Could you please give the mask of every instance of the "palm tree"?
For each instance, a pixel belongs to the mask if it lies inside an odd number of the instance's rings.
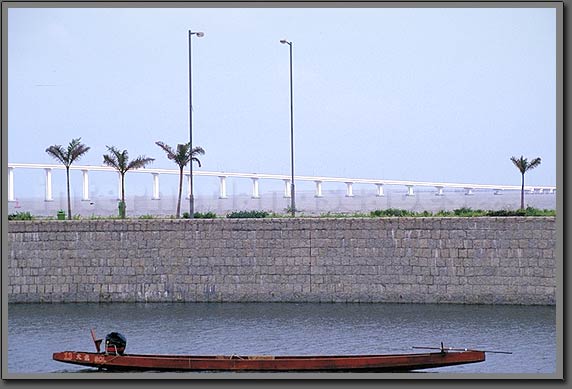
[[[143,168],[154,160],[154,158],[148,158],[144,156],[140,156],[130,162],[129,159],[127,150],[120,151],[113,146],[106,146],[110,154],[103,155],[103,163],[116,169],[120,173],[121,179],[121,192],[120,215],[121,218],[125,218],[126,214],[125,195],[125,175],[127,171],[136,169]]]
[[[91,148],[81,143],[81,138],[73,139],[68,145],[67,150],[61,145],[52,145],[45,150],[49,155],[58,160],[66,167],[67,191],[68,215],[68,220],[72,220],[71,209],[70,184],[70,175],[69,171],[72,163],[77,160],[90,150],[89,149]]]
[[[541,159],[540,157],[533,159],[529,164],[528,160],[521,155],[521,157],[517,159],[515,156],[511,157],[510,159],[519,170],[522,176],[521,197],[521,209],[524,209],[524,179],[525,173],[529,170],[533,169],[541,164]]]
[[[197,157],[197,155],[204,155],[205,151],[200,147],[194,147],[191,151],[189,156],[190,143],[182,144],[178,144],[176,151],[170,146],[161,141],[157,141],[156,144],[166,152],[168,159],[173,160],[179,167],[180,174],[179,175],[179,179],[178,198],[176,212],[176,218],[180,218],[180,209],[182,192],[183,174],[184,167],[189,163],[189,160],[197,162],[200,168],[202,166],[200,161]]]

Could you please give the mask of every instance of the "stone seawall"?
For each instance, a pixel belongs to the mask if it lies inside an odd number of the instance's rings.
[[[555,217],[456,218],[431,218],[278,219],[152,220],[34,221],[8,222],[8,298],[10,303],[41,302],[374,302],[555,305],[556,231]]]

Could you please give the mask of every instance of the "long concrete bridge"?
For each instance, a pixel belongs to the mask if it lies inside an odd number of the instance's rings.
[[[521,186],[508,185],[438,182],[355,178],[343,177],[295,176],[295,181],[309,181],[315,183],[315,197],[320,198],[324,196],[322,189],[324,183],[342,183],[346,185],[346,197],[354,197],[353,188],[354,184],[367,185],[374,185],[376,189],[376,196],[380,197],[384,196],[384,185],[399,186],[407,188],[407,196],[415,196],[414,188],[434,188],[435,194],[439,196],[444,195],[444,189],[464,190],[466,195],[471,195],[476,190],[492,190],[496,194],[500,194],[504,191],[521,191]],[[227,179],[250,179],[252,183],[252,192],[251,197],[255,199],[260,198],[259,180],[282,180],[284,184],[284,198],[290,197],[290,187],[291,177],[287,175],[273,174],[244,173],[232,172],[193,170],[193,176],[207,176],[219,178],[219,199],[227,198]],[[20,169],[39,169],[45,171],[45,201],[53,201],[52,171],[65,169],[64,165],[52,164],[8,163],[8,201],[13,202],[17,201],[15,194],[14,177]],[[90,200],[89,192],[89,172],[104,172],[115,173],[118,177],[117,199],[121,198],[121,186],[119,173],[111,167],[90,165],[71,165],[70,170],[82,171],[82,200],[86,201]],[[145,174],[150,175],[150,184],[152,184],[152,200],[160,200],[160,175],[178,175],[180,170],[174,169],[145,168],[130,171],[130,173]],[[526,192],[540,194],[544,193],[555,194],[556,186],[525,186]],[[186,197],[189,198],[190,188],[189,172],[185,173],[186,181]]]

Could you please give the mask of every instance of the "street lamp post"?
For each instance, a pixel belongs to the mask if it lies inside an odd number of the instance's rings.
[[[280,43],[289,45],[290,57],[290,122],[291,132],[290,136],[291,140],[291,200],[291,211],[293,218],[295,215],[295,194],[294,171],[294,143],[293,120],[293,89],[292,66],[292,42],[291,42],[284,39],[279,41]]]
[[[193,175],[192,152],[193,147],[192,136],[192,117],[193,113],[192,100],[192,93],[191,52],[192,52],[191,47],[192,35],[196,35],[198,37],[203,37],[205,33],[201,32],[193,32],[190,30],[188,31],[189,61],[189,141],[189,157],[190,173],[189,180],[190,188],[189,192],[190,204],[189,217],[194,219],[194,206],[193,183]]]

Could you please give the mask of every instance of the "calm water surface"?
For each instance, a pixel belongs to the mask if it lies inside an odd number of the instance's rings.
[[[443,341],[445,346],[491,350],[512,351],[512,355],[488,353],[485,362],[468,365],[426,370],[430,372],[449,373],[556,373],[556,320],[554,307],[387,304],[352,304],[198,303],[114,304],[24,304],[10,305],[8,311],[8,373],[81,373],[95,370],[53,361],[51,353],[66,350],[95,351],[89,331],[93,327],[100,338],[113,331],[121,332],[127,337],[127,353],[211,354],[298,355],[323,354],[370,354],[412,352],[411,346],[438,346]]]

